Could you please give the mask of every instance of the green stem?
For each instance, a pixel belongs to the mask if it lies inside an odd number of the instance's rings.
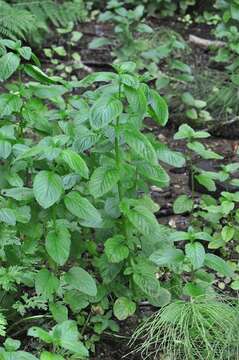
[[[54,228],[55,230],[56,228],[56,208],[54,205],[52,208],[52,217]]]
[[[24,318],[18,321],[11,325],[8,329],[8,333],[15,327],[26,321],[35,320],[37,320],[43,318],[53,318],[51,317],[53,316],[44,314],[42,315],[37,315]]]
[[[116,121],[115,132],[115,156],[116,166],[119,171],[120,171],[121,165],[120,151],[119,140],[119,127],[118,129],[119,124],[119,120],[118,117]],[[123,197],[122,190],[122,185],[120,179],[118,182],[118,190],[119,200],[121,201]]]
[[[120,173],[121,165],[120,146],[120,142],[119,127],[119,117],[117,117],[115,127],[115,157],[116,167]],[[122,189],[122,185],[120,179],[118,182],[118,190],[119,200],[121,201],[123,197]],[[119,79],[119,100],[121,97],[121,82]]]
[[[83,327],[82,328],[81,332],[81,336],[83,336],[86,329],[90,321],[91,317],[91,312],[89,312],[89,313]]]

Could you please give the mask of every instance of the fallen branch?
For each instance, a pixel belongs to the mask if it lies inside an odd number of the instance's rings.
[[[214,40],[204,39],[194,35],[189,35],[189,42],[193,43],[194,44],[199,46],[200,47],[206,48],[213,47],[220,48],[225,46],[226,44],[225,42],[217,40]]]

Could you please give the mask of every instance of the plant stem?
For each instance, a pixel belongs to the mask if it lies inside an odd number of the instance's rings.
[[[15,327],[26,321],[35,320],[36,320],[44,318],[53,318],[51,317],[53,316],[44,314],[42,315],[37,315],[24,318],[18,321],[11,325],[8,329],[8,333]]]
[[[82,328],[81,332],[81,336],[83,336],[86,329],[90,321],[91,317],[91,312],[89,312],[89,313],[83,327]]]
[[[119,128],[119,115],[116,120],[115,129],[115,156],[116,166],[118,170],[119,172],[121,168],[120,145],[118,144],[120,143]],[[123,197],[122,190],[121,180],[119,178],[118,185],[118,190],[119,200],[121,201]],[[121,97],[121,82],[119,79],[119,101]]]
[[[121,165],[120,151],[119,142],[119,127],[118,129],[119,123],[119,119],[118,117],[116,121],[115,132],[115,156],[116,166],[119,171],[120,171]],[[122,190],[121,182],[119,179],[118,184],[118,190],[119,200],[121,201],[123,197]]]

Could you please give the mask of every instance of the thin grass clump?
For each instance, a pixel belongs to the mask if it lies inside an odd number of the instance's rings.
[[[237,308],[226,302],[221,302],[217,300],[208,300],[202,299],[191,301],[176,301],[163,307],[155,314],[150,317],[142,324],[138,328],[135,332],[131,340],[131,346],[134,345],[134,352],[140,352],[144,359],[191,360],[239,360],[238,337],[239,320]]]

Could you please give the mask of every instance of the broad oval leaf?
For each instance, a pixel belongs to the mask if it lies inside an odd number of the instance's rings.
[[[157,144],[156,149],[157,155],[159,160],[164,162],[167,164],[171,165],[171,166],[179,168],[185,165],[185,159],[182,153],[175,151],[174,151],[169,148],[164,144]]]
[[[20,59],[19,56],[12,52],[9,52],[1,57],[0,60],[0,81],[4,81],[11,77],[11,76],[17,69],[20,63]]]
[[[170,178],[167,173],[160,164],[154,165],[149,164],[151,163],[145,162],[141,162],[137,164],[137,166],[138,172],[144,177],[154,184],[160,187],[165,187],[169,185],[170,179]]]
[[[107,239],[104,245],[105,247],[105,252],[110,262],[114,263],[118,263],[122,261],[128,257],[129,253],[129,249],[126,245],[126,243],[125,238],[121,235],[115,235],[114,237]]]
[[[47,252],[52,259],[59,265],[61,265],[61,266],[65,264],[68,258],[70,253],[71,239],[70,233],[66,227],[65,229],[65,226],[58,224],[57,223],[55,229],[51,230],[47,235],[45,244]]]
[[[131,126],[126,126],[124,130],[124,134],[125,140],[129,147],[132,148],[135,153],[141,158],[147,160],[151,163],[158,164],[157,157],[157,155],[152,144],[151,143],[145,135],[141,133],[135,128]]]
[[[101,225],[102,219],[100,214],[98,210],[90,203],[88,199],[83,197],[78,193],[76,191],[72,191],[65,196],[64,201],[66,208],[74,215],[81,219],[85,220],[89,227],[97,227]]]
[[[89,170],[85,162],[79,154],[78,154],[74,151],[70,149],[66,149],[62,151],[61,158],[67,163],[70,168],[83,177],[83,178],[88,179],[89,175]]]
[[[119,180],[119,173],[118,169],[109,167],[98,167],[93,173],[90,179],[89,186],[89,190],[92,195],[96,198],[100,197],[107,193],[108,192],[116,185]]]
[[[59,286],[59,281],[55,276],[53,273],[48,270],[43,268],[37,274],[35,280],[35,285],[36,291],[38,295],[42,295],[44,298],[52,300],[53,296],[53,295],[57,290]]]
[[[113,307],[113,311],[116,318],[121,321],[126,319],[134,314],[136,310],[136,304],[132,301],[129,299],[125,297],[119,297],[115,302]]]
[[[167,124],[169,116],[168,111],[168,107],[166,102],[156,91],[151,89],[150,91],[149,102],[149,108],[148,110],[151,117],[159,124],[163,126],[165,126]]]
[[[186,195],[181,195],[179,196],[178,196],[173,205],[173,209],[175,214],[182,214],[186,212],[191,212],[193,208],[193,200]]]
[[[44,171],[41,171],[35,176],[33,184],[33,189],[34,195],[38,203],[45,209],[49,208],[50,207],[59,200],[63,192],[63,185],[60,176],[50,171],[42,170]]]
[[[66,273],[64,278],[65,278],[66,283],[72,287],[74,289],[78,290],[87,295],[92,296],[96,296],[97,294],[97,289],[95,281],[91,275],[83,269],[79,267],[74,266]]]
[[[205,262],[204,264],[208,267],[221,274],[222,275],[229,277],[232,277],[234,272],[233,271],[231,267],[227,264],[227,262],[218,256],[213,254],[207,253],[205,256]]]
[[[40,360],[64,360],[64,358],[60,355],[54,354],[49,352],[43,351],[45,352],[41,353]]]
[[[203,265],[205,258],[205,250],[202,244],[198,242],[192,242],[194,243],[190,243],[186,244],[185,249],[186,256],[189,258],[192,264],[194,270],[199,269]]]
[[[0,158],[4,159],[4,160],[8,158],[11,153],[12,149],[12,146],[10,142],[6,140],[0,140]]]
[[[168,247],[160,249],[159,249],[152,253],[150,257],[150,260],[157,265],[160,266],[176,265],[183,261],[184,257],[183,251],[179,249],[177,249],[173,247],[167,248]]]
[[[112,97],[102,97],[96,101],[91,109],[90,114],[90,122],[91,126],[95,129],[100,129],[106,126],[114,120],[116,120],[118,116],[122,113],[123,109],[123,105],[122,105],[121,101],[116,98],[111,96]]]
[[[13,210],[9,208],[1,208],[0,211],[0,222],[3,222],[7,224],[12,226],[16,225],[16,216],[14,210]]]
[[[158,224],[157,220],[152,212],[147,209],[146,207],[141,206],[137,206],[125,213],[125,215],[138,231],[146,236],[151,234],[155,231],[157,230]]]

